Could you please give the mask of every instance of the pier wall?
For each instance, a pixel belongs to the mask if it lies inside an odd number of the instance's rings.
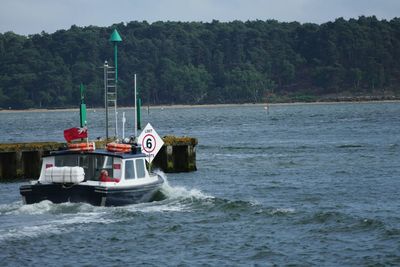
[[[18,179],[37,179],[40,174],[42,156],[47,155],[52,151],[67,149],[66,143],[50,142],[39,142],[36,143],[0,144],[0,181],[8,181]],[[163,138],[164,145],[161,149],[152,163],[152,169],[158,168],[167,173],[181,172],[188,172],[197,170],[196,165],[196,151],[197,139],[189,137],[181,137],[167,136]],[[100,149],[105,147],[106,141],[96,141],[96,148]]]
[[[162,171],[171,173],[178,172],[188,172],[197,170],[196,163],[196,152],[197,138],[183,137],[166,136],[163,138],[164,144],[160,151],[157,155],[153,162],[154,166],[160,168]]]

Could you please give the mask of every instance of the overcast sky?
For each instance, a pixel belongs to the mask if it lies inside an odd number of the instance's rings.
[[[209,22],[214,19],[221,21],[246,20],[260,20],[275,19],[282,22],[292,21],[322,23],[333,20],[338,17],[351,18],[357,18],[362,15],[375,15],[380,19],[390,19],[400,16],[400,0],[0,0],[0,34],[9,31],[25,35],[43,32],[51,33],[60,29],[69,29],[71,25],[84,26],[94,25],[99,26],[109,26],[115,23],[146,20],[150,23],[156,21],[198,21]]]

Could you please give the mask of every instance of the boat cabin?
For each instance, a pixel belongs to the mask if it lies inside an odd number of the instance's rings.
[[[77,183],[94,181],[97,182],[104,182],[125,183],[134,180],[149,178],[149,175],[146,166],[145,154],[139,154],[119,153],[102,150],[80,152],[74,151],[66,150],[54,152],[47,156],[43,157],[42,167],[39,182],[44,183],[58,182],[59,183]]]

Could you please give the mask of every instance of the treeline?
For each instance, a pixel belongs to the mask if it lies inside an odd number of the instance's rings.
[[[357,19],[345,20],[341,18],[324,24],[280,23],[274,20],[221,23],[215,20],[210,23],[157,22],[150,24],[146,22],[134,22],[116,24],[109,27],[82,27],[73,26],[68,30],[60,30],[52,34],[45,33],[23,36],[8,32],[0,35],[0,108],[64,107],[75,106],[79,103],[79,83],[85,84],[88,106],[102,106],[104,101],[102,64],[106,60],[113,65],[113,48],[109,40],[114,27],[118,30],[123,40],[118,46],[119,84],[119,105],[133,105],[133,74],[138,73],[138,85],[143,102],[153,104],[189,104],[263,102],[286,97],[309,99],[316,96],[339,95],[400,94],[400,18],[389,21],[364,16]]]

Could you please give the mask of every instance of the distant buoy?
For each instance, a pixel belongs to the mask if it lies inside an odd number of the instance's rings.
[[[268,106],[264,106],[264,109],[267,115],[269,115],[269,106],[267,105]]]

